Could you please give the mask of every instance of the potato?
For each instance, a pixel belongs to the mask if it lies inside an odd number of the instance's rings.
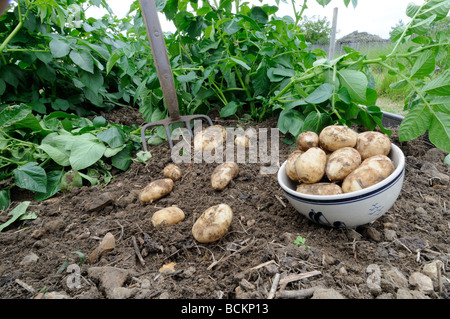
[[[301,184],[297,187],[296,191],[302,193],[316,195],[331,195],[342,194],[343,192],[340,186],[334,183],[315,183],[313,184]]]
[[[379,132],[373,131],[367,131],[357,135],[356,149],[361,155],[362,161],[372,156],[379,155],[383,155],[387,156],[389,154],[391,147],[391,143],[389,137],[385,134]]]
[[[376,184],[376,183],[380,182],[389,176],[395,170],[395,166],[389,157],[382,155],[377,155],[372,157],[368,158],[362,162],[360,166],[347,176],[344,180],[342,184],[342,189],[344,193],[347,193],[360,190]]]
[[[184,220],[185,216],[184,212],[179,208],[174,206],[170,207],[169,207],[156,211],[153,215],[151,219],[152,223],[154,227],[163,226],[170,226],[178,223]]]
[[[306,151],[310,148],[319,146],[319,137],[315,132],[309,131],[304,131],[297,136],[296,143],[298,149],[302,151]]]
[[[295,167],[299,182],[310,184],[315,183],[321,180],[325,173],[326,159],[326,153],[322,149],[315,147],[309,149],[305,152],[299,156],[299,157],[295,162]]]
[[[244,135],[245,136],[236,136],[235,139],[235,145],[243,147],[248,148],[250,144],[250,140],[249,137]]]
[[[233,213],[230,207],[226,204],[220,204],[211,207],[204,211],[201,216],[197,219],[192,228],[192,233],[195,239],[199,242],[204,243],[208,243],[216,241],[220,239],[227,233],[228,229],[231,224],[233,216]]]
[[[172,179],[166,178],[162,179],[156,180],[150,183],[140,192],[139,197],[141,203],[151,203],[156,200],[159,199],[168,194],[172,191],[174,183]]]
[[[211,176],[211,185],[213,189],[218,190],[222,190],[230,183],[233,178],[237,177],[239,172],[239,168],[237,164],[233,162],[225,162],[216,167]]]
[[[169,164],[164,168],[163,173],[164,177],[172,179],[174,181],[176,181],[180,179],[181,177],[181,169],[177,166],[174,164]]]
[[[210,126],[195,135],[194,140],[194,149],[198,151],[199,150],[206,150],[210,151],[214,150],[218,147],[226,142],[226,137],[227,135],[226,130],[223,126],[219,125],[213,125],[215,126]]]
[[[357,133],[348,127],[341,125],[332,125],[324,128],[319,135],[319,145],[323,148],[329,151],[334,151],[340,148],[347,147],[353,147],[356,145]]]
[[[303,152],[304,151],[296,150],[290,154],[287,160],[285,168],[286,168],[286,173],[288,177],[292,180],[297,182],[299,179],[296,171],[295,162],[298,158]]]
[[[326,170],[326,174],[329,180],[335,182],[344,180],[345,177],[361,165],[361,156],[359,152],[355,149],[351,147],[345,147],[337,150],[330,154],[327,159]]]

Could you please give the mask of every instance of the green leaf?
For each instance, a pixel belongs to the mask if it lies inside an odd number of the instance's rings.
[[[94,72],[94,65],[93,60],[91,56],[88,52],[87,52],[83,50],[79,51],[71,51],[69,56],[74,63],[82,69],[88,72],[93,74]]]
[[[432,118],[431,114],[428,108],[424,104],[420,104],[412,108],[405,117],[402,121],[399,130],[399,140],[400,142],[412,140],[424,134],[430,126]]]
[[[49,45],[51,53],[54,58],[60,58],[64,57],[68,55],[71,49],[69,44],[67,41],[59,39],[54,38],[54,39],[50,41]]]
[[[313,131],[317,133],[320,133],[324,127],[328,124],[330,119],[329,115],[325,113],[315,112],[311,112],[306,116],[303,127],[302,131]]]
[[[0,190],[0,210],[3,210],[8,208],[10,204],[10,190],[8,189],[4,189]]]
[[[439,148],[447,152],[450,152],[450,114],[446,114],[441,112],[434,112],[434,115],[431,121],[431,125],[429,128],[429,138],[432,143]]]
[[[448,154],[444,159],[444,163],[447,163],[445,164],[450,165],[450,154]]]
[[[193,71],[192,71],[185,75],[181,75],[177,77],[177,79],[180,83],[184,83],[194,81],[197,77],[195,72]]]
[[[438,76],[426,84],[422,89],[423,91],[433,95],[445,96],[449,95],[450,89],[450,70],[447,69],[442,73]]]
[[[230,57],[231,60],[237,63],[243,67],[247,70],[251,70],[250,66],[247,65],[246,61],[241,58],[235,57]]]
[[[56,171],[51,171],[47,173],[47,188],[46,192],[40,193],[36,193],[35,198],[36,201],[39,201],[44,200],[50,198],[58,192],[60,191],[60,186],[62,178],[64,175],[64,171],[58,170],[54,170]]]
[[[106,149],[105,145],[97,140],[91,133],[87,133],[82,135],[78,136],[74,139],[69,160],[71,165],[74,170],[81,170],[86,168],[92,165],[102,158],[104,153]]]
[[[0,113],[0,128],[4,128],[12,125],[16,122],[20,121],[24,119],[32,112],[31,108],[23,104],[19,105],[11,105],[4,108]]]
[[[230,102],[220,110],[220,117],[226,118],[235,114],[239,106],[235,101],[232,101]]]
[[[434,71],[436,63],[435,62],[435,56],[433,52],[434,51],[429,50],[420,54],[413,66],[411,70],[411,77],[421,78],[424,77]]]
[[[111,55],[107,62],[106,67],[106,71],[108,75],[111,71],[113,67],[120,58],[124,55],[123,50],[124,49],[118,48],[120,49],[116,49]]]
[[[126,137],[123,131],[118,128],[114,126],[112,127],[111,127],[106,130],[98,132],[97,135],[98,139],[99,139],[106,143],[112,148],[120,147],[121,146],[125,143],[125,139]]]
[[[327,83],[321,85],[317,88],[309,95],[305,98],[305,101],[311,104],[319,104],[324,102],[331,98],[334,89],[332,85]]]
[[[24,201],[17,205],[13,210],[8,213],[8,216],[12,216],[9,220],[1,225],[0,226],[0,232],[5,228],[7,227],[17,220],[26,213],[26,211],[31,202],[29,201]]]
[[[418,23],[414,24],[411,28],[411,31],[417,34],[422,35],[426,34],[429,31],[431,23],[434,21],[437,16],[434,14],[425,19],[417,19],[413,21]]]
[[[41,144],[38,148],[42,149],[50,158],[58,164],[62,166],[69,166],[70,164],[69,159],[70,155],[71,154],[63,149],[53,146],[49,144]]]
[[[13,171],[14,177],[14,182],[18,187],[36,192],[46,192],[47,186],[47,176],[45,170],[39,166],[37,162],[30,162],[26,164],[21,166],[20,166]]]
[[[350,96],[354,102],[359,103],[366,103],[366,89],[368,85],[368,80],[365,74],[359,71],[345,69],[337,72],[340,78],[341,85],[347,89]]]
[[[121,170],[126,171],[129,167],[132,161],[131,154],[132,149],[132,145],[127,143],[126,147],[114,156],[113,156],[111,160],[111,164],[115,167]]]

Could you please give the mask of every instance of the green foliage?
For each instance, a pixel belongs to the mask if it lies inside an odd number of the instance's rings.
[[[125,33],[131,27],[131,17],[119,20],[111,14],[107,14],[102,19],[86,18],[85,11],[88,6],[98,6],[111,11],[105,0],[80,0],[76,1],[54,0],[50,1],[34,0],[18,0],[10,11],[0,17],[0,39],[4,39],[0,46],[0,98],[3,103],[24,103],[30,106],[35,113],[46,114],[52,111],[66,111],[76,113],[80,116],[92,114],[102,109],[107,111],[118,105],[135,105],[134,96],[137,79],[142,77],[139,71],[143,64],[148,62],[146,58],[147,46],[130,43]],[[125,48],[127,58],[119,60],[116,68],[107,70],[112,52],[120,48]],[[140,61],[136,66],[133,61]]]
[[[31,108],[25,104],[0,107],[0,158],[1,180],[12,178],[13,185],[36,193],[35,200],[42,200],[51,197],[59,191],[67,191],[74,187],[82,186],[84,180],[90,185],[105,185],[112,179],[112,168],[126,171],[133,160],[133,153],[141,148],[141,141],[139,136],[140,128],[107,123],[104,118],[98,117],[91,120],[61,111],[56,111],[44,116],[33,114]],[[1,206],[6,208],[9,204],[9,194],[4,188],[1,195]]]
[[[331,29],[330,24],[326,17],[320,18],[322,17],[315,17],[309,18],[305,16],[302,21],[300,25],[301,30],[304,32],[305,40],[308,42],[316,44],[329,44],[330,42]]]

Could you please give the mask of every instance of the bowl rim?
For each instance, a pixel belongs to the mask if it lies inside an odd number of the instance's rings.
[[[285,174],[286,178],[288,178],[285,172],[285,167],[287,160],[282,164],[278,172],[277,177],[279,184],[287,196],[292,198],[297,201],[316,204],[327,205],[335,205],[341,203],[355,202],[372,197],[390,188],[403,178],[405,170],[405,157],[401,149],[395,144],[391,143],[391,151],[389,155],[392,156],[392,152],[398,154],[398,164],[393,173],[392,173],[382,181],[364,189],[357,191],[348,193],[332,195],[316,195],[300,193],[288,187],[283,181],[281,174]]]

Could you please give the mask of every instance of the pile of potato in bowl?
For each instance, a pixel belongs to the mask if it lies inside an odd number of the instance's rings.
[[[291,153],[278,172],[278,181],[290,203],[301,213],[317,223],[334,227],[354,227],[374,221],[388,211],[398,197],[402,186],[404,174],[404,156],[402,152],[396,145],[392,144],[388,136],[380,132],[370,131],[359,133],[344,125],[333,125],[325,127],[319,134],[312,132],[303,132],[297,138],[297,149]]]

